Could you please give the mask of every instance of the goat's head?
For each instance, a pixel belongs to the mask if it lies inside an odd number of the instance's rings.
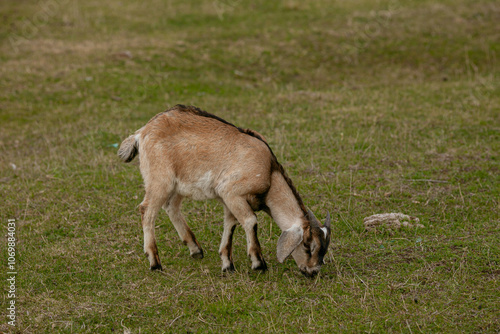
[[[331,220],[328,212],[324,225],[323,226],[309,209],[306,219],[309,224],[306,223],[305,226],[295,226],[283,232],[278,241],[277,252],[279,262],[282,262],[291,254],[303,274],[309,277],[314,277],[319,271],[323,263],[323,259],[328,249],[331,232]]]

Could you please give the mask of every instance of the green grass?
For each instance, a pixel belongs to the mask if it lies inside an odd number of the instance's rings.
[[[17,327],[7,326],[7,237],[1,239],[3,293],[1,331],[9,333],[93,333],[318,332],[492,333],[500,331],[499,161],[500,141],[499,3],[495,1],[367,1],[208,1],[27,1],[1,1],[0,58],[0,192],[3,202],[0,217],[4,228],[12,217],[17,221]],[[201,261],[192,260],[164,213],[158,218],[156,231],[164,272],[150,272],[142,250],[142,231],[137,207],[144,193],[137,164],[120,164],[115,146],[154,115],[177,103],[195,105],[242,127],[254,128],[265,136],[310,208],[322,219],[328,209],[334,219],[331,246],[320,275],[312,280],[302,276],[291,259],[280,265],[276,259],[276,244],[280,231],[269,218],[259,213],[259,236],[270,271],[253,273],[245,253],[245,237],[241,228],[236,229],[234,251],[236,273],[222,276],[217,252],[222,232],[222,207],[215,202],[185,202],[184,211],[207,256]],[[383,212],[401,212],[418,217],[425,228],[373,233],[364,231],[363,217]]]

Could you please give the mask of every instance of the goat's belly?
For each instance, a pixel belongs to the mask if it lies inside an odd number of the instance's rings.
[[[177,181],[177,192],[183,196],[191,198],[195,200],[205,200],[218,198],[218,197],[213,186],[213,181],[211,177],[211,173],[209,172],[197,180],[193,182],[184,182],[180,180]]]
[[[185,185],[179,184],[177,189],[178,193],[184,197],[188,197],[193,199],[196,200],[205,200],[218,198],[218,197],[215,192],[211,189],[205,189],[196,187],[192,185]]]

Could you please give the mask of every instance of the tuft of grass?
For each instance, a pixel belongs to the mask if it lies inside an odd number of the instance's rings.
[[[500,7],[495,1],[483,0],[310,2],[285,1],[103,1],[97,2],[27,1],[1,1],[0,58],[0,191],[4,204],[0,214],[2,225],[15,218],[17,238],[16,327],[0,321],[0,332],[22,333],[277,332],[499,332],[499,199],[500,105],[498,24]],[[331,246],[320,275],[312,280],[302,277],[291,259],[280,265],[274,257],[279,230],[269,217],[259,214],[259,235],[269,269],[266,273],[252,272],[245,253],[245,238],[241,228],[236,230],[234,245],[236,274],[222,275],[217,251],[222,231],[222,209],[217,202],[187,202],[183,209],[207,256],[201,261],[192,260],[164,213],[158,217],[156,231],[164,272],[150,272],[142,250],[142,232],[137,207],[144,193],[137,164],[122,165],[116,157],[117,144],[157,113],[177,103],[196,105],[239,126],[256,129],[265,136],[309,206],[321,219],[329,209],[334,220]],[[419,217],[425,228],[367,233],[362,226],[363,217],[382,212],[401,212]],[[1,242],[3,283],[7,277],[7,236]],[[5,283],[1,307],[5,311],[9,300]]]

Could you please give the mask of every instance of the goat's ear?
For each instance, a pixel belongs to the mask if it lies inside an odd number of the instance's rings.
[[[300,226],[295,226],[283,231],[280,237],[277,244],[277,257],[279,262],[282,263],[295,249],[302,241],[304,232]]]

